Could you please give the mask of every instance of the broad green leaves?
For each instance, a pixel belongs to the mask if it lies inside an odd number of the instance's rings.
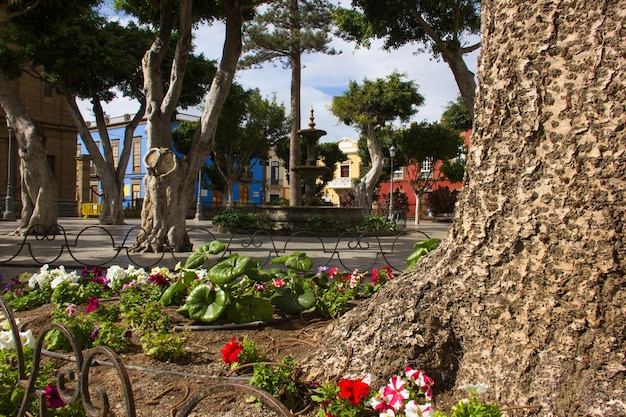
[[[424,256],[430,252],[436,249],[440,244],[442,240],[433,238],[418,242],[414,245],[415,251],[410,254],[406,261],[408,265],[407,269],[405,271],[410,269]]]
[[[200,284],[189,294],[185,305],[190,319],[206,322],[211,322],[217,320],[225,310],[228,297],[226,292],[222,289],[218,287],[214,288],[208,284]]]
[[[290,314],[296,314],[309,309],[315,306],[316,300],[314,293],[310,288],[305,288],[301,283],[294,283],[293,286],[280,287],[271,298],[271,303],[283,312]]]

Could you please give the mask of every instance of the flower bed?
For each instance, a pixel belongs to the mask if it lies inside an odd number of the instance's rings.
[[[294,315],[307,314],[327,319],[338,317],[359,300],[371,296],[395,275],[387,265],[368,272],[343,272],[331,267],[312,268],[312,260],[301,252],[274,258],[271,269],[265,269],[251,259],[235,254],[224,256],[224,244],[214,241],[200,248],[173,270],[158,267],[148,271],[139,268],[114,266],[105,271],[95,268],[84,268],[82,273],[44,266],[36,274],[22,274],[3,286],[3,297],[14,312],[28,310],[44,305],[52,306],[50,318],[70,330],[82,350],[103,345],[119,353],[142,351],[144,355],[158,361],[190,363],[189,332],[187,326],[175,326],[172,313],[189,322],[217,325],[270,322]],[[232,337],[220,353],[224,363],[241,374],[246,374],[239,367],[251,363],[250,383],[275,395],[291,409],[318,404],[319,416],[432,415],[432,408],[425,407],[431,397],[431,380],[419,372],[407,369],[405,377],[393,377],[388,385],[375,392],[370,392],[367,377],[357,380],[342,379],[337,383],[318,384],[312,381],[300,381],[295,361],[287,354],[276,364],[268,363],[268,356],[257,351],[255,342],[244,337]],[[37,387],[43,387],[50,416],[84,416],[80,403],[65,405],[53,382],[55,369],[47,364],[38,375]],[[0,414],[13,415],[25,390],[17,386],[15,370],[8,366],[1,370],[6,388],[0,394]],[[54,328],[45,333],[44,347],[49,351],[66,351],[70,348],[68,339],[61,330]],[[14,363],[15,339],[4,323],[0,339],[1,363]],[[33,357],[34,338],[30,329],[19,334],[28,361]],[[458,416],[473,414],[452,414]]]

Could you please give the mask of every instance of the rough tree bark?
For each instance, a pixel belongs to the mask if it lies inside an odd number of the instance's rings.
[[[337,321],[325,336],[326,343],[306,361],[310,372],[331,375],[343,367],[347,347],[354,349],[347,375],[374,374],[380,382],[409,365],[421,368],[436,379],[436,392],[467,382],[489,383],[491,399],[502,405],[541,405],[540,415],[571,416],[626,416],[626,276],[626,135],[626,68],[626,9],[623,1],[577,2],[483,0],[483,48],[480,55],[476,119],[465,180],[452,230],[440,248],[428,256],[412,271],[389,283],[371,301]]]
[[[355,206],[370,209],[372,206],[372,192],[377,183],[382,171],[384,162],[383,160],[382,151],[376,135],[375,128],[373,123],[368,123],[366,127],[366,134],[368,151],[371,159],[371,167],[365,175],[361,179],[359,183],[355,187]]]
[[[40,232],[55,233],[58,218],[56,182],[51,168],[48,163],[43,134],[38,130],[14,87],[4,72],[0,70],[0,103],[8,118],[19,146],[22,208],[20,224],[13,233],[18,235],[27,233],[30,228],[37,225],[43,228]]]

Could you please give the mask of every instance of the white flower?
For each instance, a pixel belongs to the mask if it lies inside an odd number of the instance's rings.
[[[6,330],[10,330],[10,325],[8,319],[5,319],[0,322],[0,330],[4,331]]]
[[[16,345],[11,331],[10,330],[6,331],[0,331],[0,349],[14,350],[16,349]],[[27,346],[33,349],[35,348],[36,340],[31,330],[30,329],[24,332],[19,332],[21,343],[23,347]]]
[[[483,383],[471,384],[467,383],[469,384],[464,384],[458,387],[459,390],[463,390],[475,396],[478,395],[483,394],[488,391],[488,385]]]
[[[15,350],[16,346],[11,331],[3,331],[1,332],[0,333],[0,349],[2,349]]]
[[[202,268],[195,270],[196,275],[198,280],[204,280],[207,276],[208,272],[206,269]]]
[[[412,401],[407,402],[404,409],[406,417],[432,417],[434,414],[434,410],[429,402],[422,405],[413,400]]]
[[[60,275],[54,278],[50,283],[50,288],[54,289],[60,284],[63,282],[68,281],[70,282],[70,285],[78,285],[77,281],[78,281],[79,277],[77,276],[75,272],[71,273],[73,274],[64,275]]]
[[[29,329],[25,332],[20,332],[20,337],[22,346],[24,347],[26,346],[30,348],[30,349],[34,349],[36,344],[36,340],[33,334],[31,329]]]
[[[31,275],[28,281],[28,286],[33,289],[37,288],[37,286],[42,287],[46,286],[50,282],[51,278],[48,271],[50,265],[46,264],[40,268],[39,272],[35,273],[36,274]]]

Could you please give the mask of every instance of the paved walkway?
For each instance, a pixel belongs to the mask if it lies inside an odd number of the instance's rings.
[[[0,274],[7,278],[15,276],[24,271],[35,272],[41,264],[62,265],[69,269],[81,269],[83,265],[125,265],[133,264],[147,268],[156,265],[172,268],[179,261],[184,262],[189,253],[143,254],[128,253],[127,249],[131,246],[140,229],[140,219],[128,219],[126,225],[116,226],[98,226],[98,219],[62,218],[58,220],[66,235],[40,237],[30,236],[26,238],[8,235],[17,227],[17,222],[0,221]],[[406,257],[412,252],[415,243],[429,237],[442,239],[446,237],[451,223],[424,221],[417,226],[411,221],[407,222],[407,232],[399,236],[364,237],[357,240],[354,234],[338,237],[319,237],[306,233],[289,236],[271,236],[262,232],[253,235],[245,234],[230,235],[216,232],[210,221],[187,220],[187,226],[194,249],[216,238],[227,245],[229,251],[261,260],[267,264],[276,256],[302,251],[314,259],[315,266],[325,265],[334,266],[347,270],[357,268],[362,271],[388,264],[397,270],[404,270]]]

